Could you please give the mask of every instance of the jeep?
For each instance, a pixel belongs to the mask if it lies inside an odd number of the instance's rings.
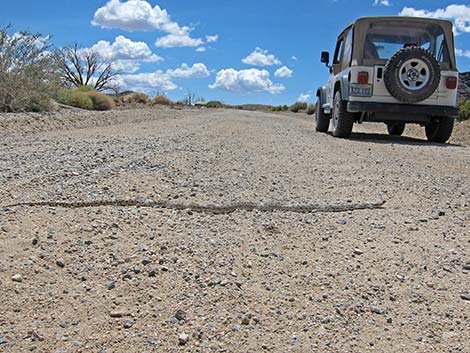
[[[339,35],[331,66],[329,52],[322,52],[321,60],[330,70],[330,77],[326,86],[319,88],[316,93],[317,99],[315,117],[315,129],[320,132],[327,132],[331,121],[333,137],[347,138],[351,135],[354,123],[371,122],[385,122],[389,134],[399,136],[404,132],[405,125],[410,123],[419,124],[425,128],[427,139],[433,142],[444,143],[450,138],[458,111],[458,73],[455,57],[452,23],[444,20],[408,17],[368,17],[359,19],[347,28]]]

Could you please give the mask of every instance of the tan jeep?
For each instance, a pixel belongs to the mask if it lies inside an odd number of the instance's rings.
[[[329,67],[331,74],[327,85],[318,89],[315,119],[316,131],[327,132],[332,120],[333,137],[350,137],[354,124],[366,121],[386,123],[390,135],[401,135],[407,123],[424,125],[428,141],[445,142],[451,137],[455,118],[458,114],[457,101],[458,74],[455,58],[452,22],[434,19],[406,17],[372,17],[358,19],[355,23],[349,26],[339,35],[332,63],[328,52],[322,52],[321,61]]]

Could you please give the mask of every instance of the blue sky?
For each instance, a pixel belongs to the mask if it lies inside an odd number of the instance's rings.
[[[12,24],[14,31],[27,30],[53,36],[51,42],[58,46],[76,43],[88,48],[92,47],[114,63],[122,72],[119,81],[123,89],[136,89],[152,94],[164,90],[172,100],[182,99],[188,89],[207,100],[219,100],[233,104],[247,103],[290,104],[301,97],[311,102],[315,99],[308,95],[328,79],[328,70],[318,61],[322,50],[332,51],[339,31],[359,17],[406,14],[450,19],[455,24],[459,71],[470,71],[470,3],[436,0],[416,0],[412,1],[390,0],[300,0],[283,1],[273,0],[203,0],[195,1],[179,0],[93,0],[89,1],[65,0],[16,0],[3,2],[0,14],[0,25]]]

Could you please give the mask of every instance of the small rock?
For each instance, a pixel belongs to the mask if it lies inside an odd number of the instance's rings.
[[[156,277],[157,275],[157,270],[153,269],[149,271],[148,274],[149,277]]]
[[[127,316],[127,312],[123,310],[115,310],[110,312],[110,316],[114,318],[120,318],[126,316]]]
[[[147,341],[148,344],[151,345],[156,345],[158,344],[157,340],[153,338],[149,338]]]
[[[23,279],[22,275],[18,274],[16,274],[11,277],[11,278],[13,282],[22,282],[23,280]]]
[[[353,251],[355,255],[362,255],[364,253],[361,249],[355,248]]]
[[[180,345],[184,345],[188,343],[189,341],[190,336],[185,333],[181,333],[183,334],[180,334],[178,338],[179,342]]]
[[[462,299],[466,301],[470,301],[470,294],[468,293],[464,294],[461,295],[461,299]]]
[[[328,317],[323,318],[321,322],[324,324],[327,324],[332,322],[333,320],[334,319],[330,316],[326,316]]]
[[[347,224],[347,220],[343,219],[338,219],[336,223],[340,225],[345,225]]]
[[[152,261],[147,259],[143,259],[145,260],[142,260],[142,265],[146,266],[152,263]]]
[[[180,309],[178,309],[175,314],[174,317],[179,321],[186,321],[187,316],[184,310]]]
[[[0,337],[0,345],[3,344],[9,343],[8,342],[8,340],[6,338],[2,337]]]
[[[241,319],[241,324],[244,325],[249,325],[250,323],[250,316],[248,315],[243,315]]]
[[[107,287],[108,290],[111,290],[115,288],[116,287],[116,283],[115,281],[112,281],[108,282],[106,287]]]
[[[386,309],[373,306],[370,309],[372,313],[380,315],[383,315],[387,313],[387,310]]]
[[[65,266],[65,262],[64,259],[60,258],[56,260],[56,265],[62,268]]]
[[[131,328],[133,326],[134,322],[131,320],[126,320],[123,325],[124,328],[127,329]]]
[[[390,316],[388,319],[387,317],[387,323],[390,324],[394,321],[393,320]]]
[[[466,263],[468,264],[463,265],[463,269],[469,271],[470,271],[470,263]]]
[[[31,242],[33,246],[35,246],[39,243],[39,239],[36,237],[34,238],[33,238]]]

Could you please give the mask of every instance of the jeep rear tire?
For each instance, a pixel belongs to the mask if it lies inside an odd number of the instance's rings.
[[[426,134],[428,141],[432,142],[443,143],[447,142],[451,136],[453,130],[454,124],[454,118],[448,117],[441,117],[436,121],[426,124],[425,128]]]
[[[335,95],[334,100],[334,104],[332,113],[333,133],[334,137],[342,138],[346,138],[350,136],[352,132],[354,121],[354,114],[347,112],[347,102],[341,99],[341,93],[339,90]]]
[[[389,135],[394,136],[401,136],[403,133],[407,124],[399,122],[397,123],[387,123],[387,128]]]
[[[317,132],[319,132],[326,133],[328,130],[330,122],[330,116],[326,115],[322,107],[323,103],[321,99],[321,97],[318,97],[315,108],[315,127]]]
[[[440,66],[438,62],[430,51],[419,47],[407,47],[400,50],[388,60],[384,70],[384,82],[387,89],[392,96],[403,103],[415,103],[423,101],[430,97],[436,90],[440,84],[441,76]]]

